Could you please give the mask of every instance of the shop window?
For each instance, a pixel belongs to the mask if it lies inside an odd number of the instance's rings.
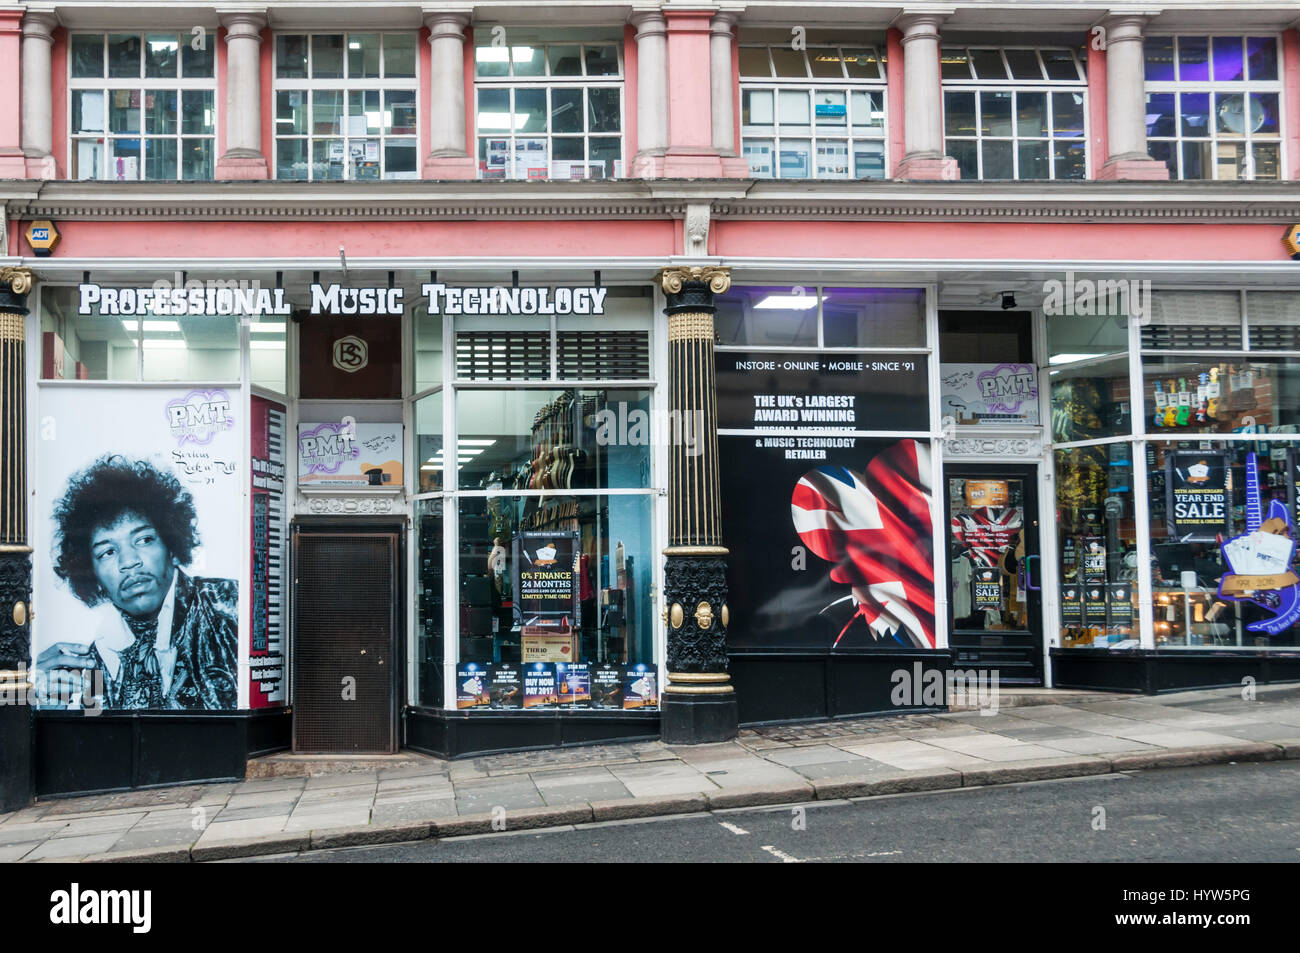
[[[1268,442],[1216,441],[1173,443],[1154,441],[1148,445],[1154,622],[1154,639],[1157,649],[1292,649],[1300,643],[1300,630],[1291,611],[1297,600],[1296,521],[1296,477],[1300,463],[1300,444],[1275,440]]]
[[[1250,349],[1258,351],[1300,351],[1300,297],[1293,292],[1251,291],[1246,293],[1246,298],[1249,327]]]
[[[283,317],[259,316],[249,320],[250,379],[253,384],[281,394],[287,393],[287,322]]]
[[[444,474],[445,468],[443,435],[443,392],[439,390],[420,399],[415,402],[415,457],[419,465],[417,473],[417,493],[441,492],[444,487]],[[473,444],[475,450],[481,449],[483,444]]]
[[[1136,596],[1139,580],[1139,554],[1134,513],[1132,444],[1122,442],[1057,451],[1055,455],[1060,619],[1063,645],[1067,648],[1137,649],[1141,635]]]
[[[78,291],[72,287],[44,286],[40,288],[42,345],[41,380],[137,380],[139,373],[139,348],[141,332],[136,319],[102,315],[97,312],[89,315],[78,315]]]
[[[510,46],[493,45],[493,30],[476,29],[475,76],[477,150],[480,179],[606,179],[623,177],[623,88],[620,44],[614,39],[591,37],[539,37],[528,41],[518,30],[512,30]]]
[[[443,381],[443,332],[441,315],[430,315],[426,305],[422,304],[415,308],[413,318],[415,341],[415,380],[414,393],[419,394]]]
[[[417,671],[416,702],[421,706],[440,707],[443,701],[444,645],[443,641],[444,615],[443,499],[439,498],[416,500],[416,567],[417,571],[415,656]]]
[[[1281,125],[1278,38],[1274,36],[1178,36],[1148,36],[1144,42],[1146,74],[1146,117],[1149,154],[1166,163],[1173,179],[1280,179],[1281,175]]]
[[[1193,291],[1159,291],[1151,294],[1151,313],[1141,331],[1143,348],[1183,350],[1206,348],[1214,350],[1239,349],[1243,346],[1242,319],[1240,293],[1233,291],[1215,292]]]
[[[213,37],[203,49],[195,49],[188,33],[72,33],[69,42],[69,94],[71,104],[69,166],[71,178],[123,181],[154,180],[211,180],[214,166],[216,107]]]
[[[1086,79],[1079,51],[1066,48],[944,48],[941,55],[946,153],[957,160],[963,179],[1081,179],[1086,177]]]
[[[742,34],[740,50],[742,150],[755,178],[873,179],[886,177],[885,62],[877,47],[811,44],[799,51],[785,45],[750,45]]]
[[[1049,364],[1047,371],[1050,398],[1052,439],[1059,443],[1077,442],[1133,433],[1128,352],[1128,314],[1053,314],[1047,317]]]
[[[416,68],[416,33],[278,34],[275,39],[275,166],[278,179],[321,180],[415,179],[419,176],[417,149],[418,116]]]
[[[918,289],[887,289],[799,286],[733,286],[728,292],[715,298],[717,339],[721,346],[814,346],[863,348],[874,347],[924,347],[925,338],[925,293]]]
[[[651,494],[541,497],[500,495],[460,499],[458,506],[459,573],[458,656],[455,678],[458,709],[546,711],[561,709],[645,710],[658,708],[657,667],[653,641],[652,567],[657,555],[653,540]]]
[[[240,378],[239,318],[234,316],[174,316],[160,319],[146,318],[142,320],[142,379],[146,381],[234,381]],[[134,324],[134,317],[121,320]]]

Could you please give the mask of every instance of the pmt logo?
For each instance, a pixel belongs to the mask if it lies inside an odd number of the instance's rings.
[[[359,457],[360,451],[355,444],[355,431],[344,424],[325,423],[309,431],[303,431],[299,438],[300,470],[305,474],[315,473],[330,474],[338,473],[343,464]]]
[[[1037,399],[1037,387],[1035,370],[1032,365],[1018,364],[1002,364],[978,375],[976,382],[982,399],[988,404],[991,413],[1017,414],[1023,404]]]
[[[368,364],[368,346],[365,341],[355,336],[349,335],[334,342],[333,349],[333,365],[340,370],[351,373],[361,370]]]
[[[54,891],[51,895],[50,923],[58,925],[130,925],[136,934],[148,933],[151,929],[152,892],[148,890],[82,890],[75,881],[68,890]]]
[[[188,442],[198,445],[208,444],[218,434],[234,427],[234,422],[230,413],[231,399],[225,390],[197,391],[190,392],[183,397],[170,400],[165,407],[169,428],[180,446]]]

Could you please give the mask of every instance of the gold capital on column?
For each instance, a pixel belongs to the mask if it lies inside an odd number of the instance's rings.
[[[661,269],[657,277],[666,294],[679,294],[682,290],[685,283],[692,282],[708,283],[711,293],[718,294],[726,293],[730,286],[730,268],[718,266],[674,266]]]
[[[0,284],[8,284],[15,295],[25,295],[30,292],[33,282],[33,277],[30,269],[24,266],[0,268]]]

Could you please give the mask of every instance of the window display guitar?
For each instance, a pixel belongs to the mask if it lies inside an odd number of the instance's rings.
[[[532,456],[527,466],[526,488],[531,489],[571,489],[574,472],[585,454],[576,441],[574,413],[575,400],[572,394],[565,393],[539,411],[532,427]]]

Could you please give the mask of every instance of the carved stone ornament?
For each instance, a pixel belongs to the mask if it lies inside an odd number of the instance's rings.
[[[359,497],[311,497],[306,501],[310,513],[321,515],[380,515],[394,512],[394,499],[390,496],[369,498]]]
[[[713,294],[722,294],[730,288],[730,269],[712,266],[693,266],[691,267],[674,267],[662,269],[659,276],[664,293],[671,295],[679,294],[687,282],[707,283]]]
[[[33,280],[31,270],[25,267],[5,267],[0,269],[0,284],[8,284],[15,295],[26,295],[31,291]]]
[[[999,456],[1033,457],[1040,453],[1040,443],[1035,439],[1019,437],[1011,438],[985,437],[958,437],[946,441],[944,447],[945,456],[978,456],[982,455]]]

